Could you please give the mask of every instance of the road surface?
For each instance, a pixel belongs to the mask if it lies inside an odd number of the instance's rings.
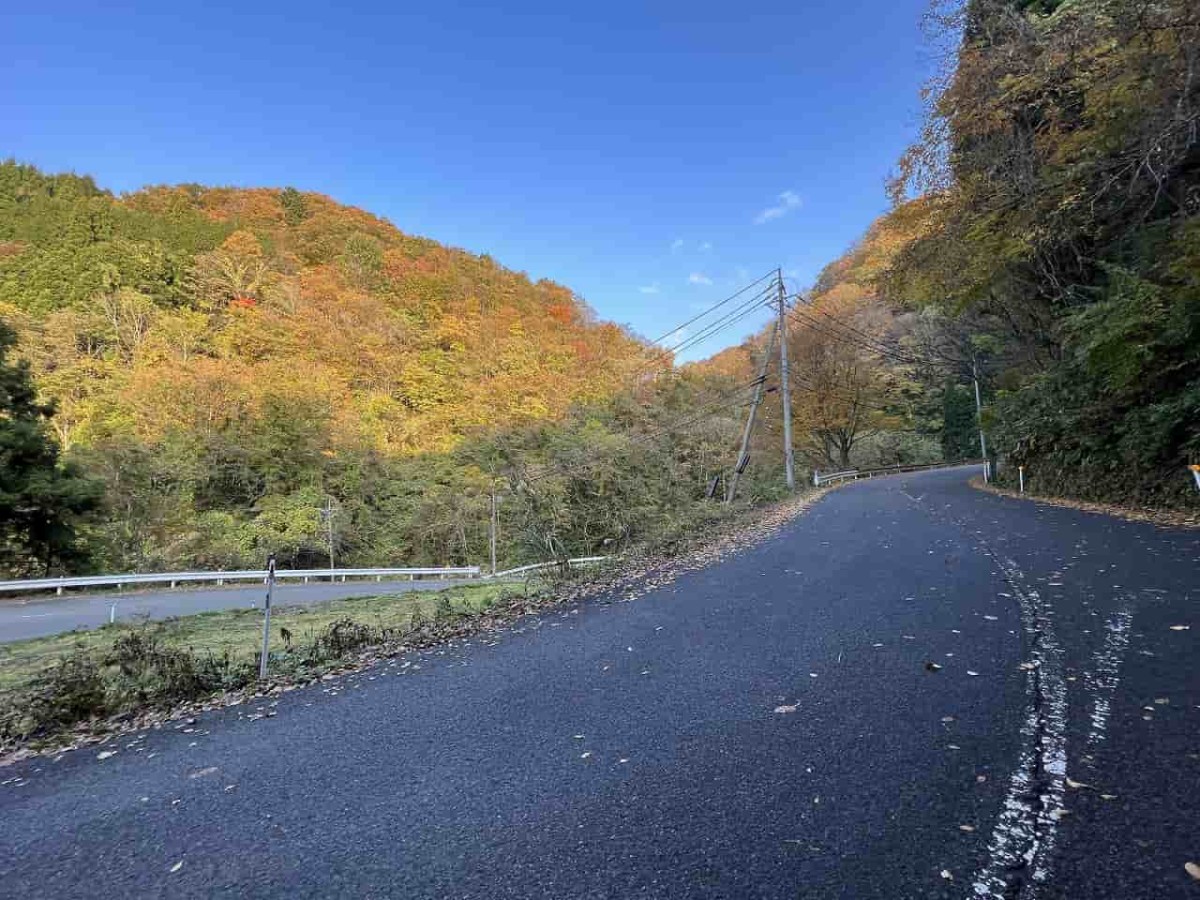
[[[1200,856],[1200,622],[1196,560],[1200,535],[990,495],[968,487],[963,469],[864,481],[836,490],[774,537],[625,603],[623,595],[528,620],[511,634],[399,659],[343,681],[283,695],[270,718],[251,719],[253,708],[229,710],[104,747],[14,766],[0,772],[0,894],[11,897],[182,896],[480,898],[966,898],[1197,898],[1200,886],[1183,867]]]
[[[21,600],[0,598],[0,644],[73,630],[98,628],[108,623],[115,603],[115,616],[118,621],[143,616],[156,620],[216,610],[262,606],[265,590],[261,584],[242,584],[220,588],[151,590],[120,594],[45,596]],[[303,583],[280,582],[276,584],[273,602],[278,605],[300,605],[342,598],[398,593],[414,590],[440,590],[464,582],[455,580],[324,582]]]

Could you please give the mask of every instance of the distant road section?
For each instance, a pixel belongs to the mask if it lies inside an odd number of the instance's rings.
[[[204,612],[262,605],[266,587],[256,584],[222,588],[159,590],[133,593],[78,596],[60,596],[23,600],[0,600],[0,643],[55,634],[71,630],[96,628],[108,623],[114,602],[118,621],[144,615],[155,620]],[[276,605],[301,605],[342,598],[420,591],[438,590],[464,583],[465,579],[437,580],[293,584],[281,582],[275,586],[274,601]]]

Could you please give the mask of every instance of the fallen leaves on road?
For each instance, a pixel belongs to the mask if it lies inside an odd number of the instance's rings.
[[[1200,881],[1200,865],[1195,862],[1189,861],[1184,866],[1186,872],[1195,880]]]
[[[926,661],[924,666],[927,671],[934,672],[940,671],[943,667],[939,664],[930,661]]]
[[[973,825],[965,824],[959,825],[959,830],[968,833],[972,833],[976,830]]]
[[[944,879],[950,881],[954,880],[952,873],[946,869],[942,869],[939,874]]]
[[[172,865],[170,869],[170,873],[177,873],[181,869],[183,865],[183,861],[181,860]]]
[[[1082,789],[1091,788],[1091,785],[1081,782],[1075,781],[1067,776],[1065,783],[1068,788],[1077,790]]]
[[[1190,630],[1190,625],[1174,625],[1170,626],[1170,630],[1175,631],[1181,631]]]
[[[786,714],[795,713],[798,709],[798,704],[794,705],[781,705],[774,708],[774,713],[779,714]]]
[[[208,766],[189,773],[189,779],[195,779],[205,777],[217,773],[218,769],[216,766]]]
[[[99,760],[104,760],[112,757],[116,755],[118,751],[102,751],[98,753],[96,758]]]

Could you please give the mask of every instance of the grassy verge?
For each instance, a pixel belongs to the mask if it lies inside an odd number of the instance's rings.
[[[561,576],[548,570],[529,582],[476,582],[441,591],[343,599],[309,606],[278,608],[272,614],[270,681],[264,685],[256,676],[262,624],[261,610],[239,609],[198,614],[159,622],[120,623],[89,632],[75,632],[0,645],[0,763],[42,750],[101,738],[105,734],[156,725],[171,717],[301,685],[411,648],[430,646],[508,621],[552,604],[576,600],[641,581],[660,584],[690,567],[709,564],[769,534],[820,498],[829,488],[801,494],[763,507],[717,507],[663,528],[655,541],[625,550],[620,563]]]
[[[161,622],[119,623],[92,631],[68,633],[0,645],[0,748],[51,743],[83,725],[96,726],[101,720],[166,708],[255,684],[262,636],[262,612],[254,609],[235,609],[176,618]],[[272,611],[271,676],[288,681],[305,681],[317,677],[367,649],[428,644],[456,632],[495,608],[525,600],[529,589],[525,584],[488,582],[461,586],[434,593],[419,592],[338,600],[309,606],[276,608]]]

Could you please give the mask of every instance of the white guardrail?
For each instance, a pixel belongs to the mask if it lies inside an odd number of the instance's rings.
[[[206,572],[132,573],[117,575],[76,576],[0,581],[0,593],[31,592],[52,590],[61,595],[66,588],[111,587],[123,589],[129,586],[163,584],[173,588],[183,583],[216,583],[219,587],[227,582],[265,582],[268,573],[265,569]],[[411,580],[423,577],[452,578],[502,578],[559,565],[554,561],[523,566],[490,575],[483,575],[479,566],[434,568],[343,568],[335,569],[275,570],[276,581],[300,580],[306,583],[313,580],[345,581],[349,578],[374,578],[377,582],[387,578],[407,578]],[[567,565],[585,565],[607,560],[606,556],[569,559]]]
[[[64,588],[93,587],[124,587],[129,585],[168,584],[173,588],[182,583],[215,582],[220,586],[229,581],[265,581],[267,573],[266,569],[207,572],[136,573],[113,575],[56,577],[39,579],[0,581],[0,592],[36,591],[53,589],[61,594]],[[303,580],[306,584],[309,580],[324,579],[344,581],[348,578],[376,578],[408,577],[412,579],[427,576],[476,578],[481,574],[478,566],[449,568],[361,568],[286,570],[276,570],[276,580]]]
[[[546,562],[527,565],[484,576],[486,578],[500,578],[552,567],[559,565],[557,561]],[[609,559],[609,556],[595,556],[593,557],[574,558],[566,561],[568,568],[572,566],[579,566],[598,563]]]
[[[961,462],[912,465],[902,465],[862,470],[853,469],[830,473],[813,472],[813,483],[816,488],[834,482],[894,474],[946,468],[954,468],[966,465],[983,464],[984,460],[966,460]]]

